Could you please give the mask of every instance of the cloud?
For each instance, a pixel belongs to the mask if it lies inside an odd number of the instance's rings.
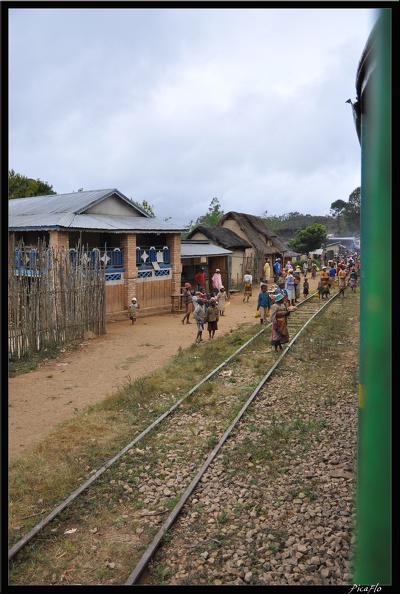
[[[205,214],[213,197],[218,197],[223,210],[275,215],[296,211],[316,215],[328,214],[331,203],[339,198],[345,200],[360,183],[360,150],[347,97],[355,98],[355,81],[358,63],[376,14],[373,9],[160,9],[26,9],[10,9],[10,70],[9,167],[22,174],[49,182],[57,193],[116,187],[127,196],[153,204],[156,216],[185,224]]]

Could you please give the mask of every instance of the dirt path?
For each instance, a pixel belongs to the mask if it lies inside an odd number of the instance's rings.
[[[169,314],[157,317],[139,318],[133,327],[129,320],[107,324],[106,335],[81,342],[78,350],[66,353],[58,358],[45,362],[38,370],[9,379],[9,458],[17,455],[50,433],[60,423],[83,411],[88,405],[98,402],[114,392],[126,382],[128,378],[135,379],[156,369],[177,352],[180,346],[186,348],[195,341],[197,330],[193,317],[190,324],[181,325],[182,315]],[[224,315],[220,320],[216,338],[245,322],[260,323],[254,318],[258,293],[257,289],[248,303],[242,301],[243,296],[239,294],[233,295]],[[316,288],[316,281],[310,281],[310,289]],[[205,331],[202,338],[207,339],[209,334]]]

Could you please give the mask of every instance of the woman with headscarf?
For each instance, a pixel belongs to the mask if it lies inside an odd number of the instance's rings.
[[[217,268],[214,273],[211,280],[212,281],[213,291],[215,296],[217,295],[223,285],[221,276],[220,269]]]
[[[293,270],[291,267],[288,271],[287,278],[286,276],[285,286],[287,293],[289,303],[291,306],[295,306],[295,301],[296,297],[295,292],[295,282],[293,274]]]
[[[268,282],[270,279],[271,274],[271,270],[270,261],[268,257],[265,257],[265,262],[263,267],[264,279]]]
[[[275,296],[275,302],[272,306],[270,312],[270,318],[272,325],[270,344],[275,347],[275,352],[278,352],[278,348],[282,351],[282,344],[289,342],[289,334],[287,324],[287,317],[291,314],[287,309],[283,299],[283,295],[280,293]]]

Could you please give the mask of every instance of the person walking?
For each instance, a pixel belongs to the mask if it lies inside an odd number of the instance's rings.
[[[318,297],[320,301],[321,300],[323,292],[323,284],[324,284],[322,279],[320,278],[318,282],[317,289],[318,293]]]
[[[279,278],[281,275],[281,271],[280,258],[277,258],[274,263],[273,265],[274,275],[274,282],[277,283]]]
[[[349,284],[352,292],[356,292],[355,291],[358,281],[358,276],[357,272],[354,267],[349,275]]]
[[[301,272],[300,268],[297,268],[293,275],[295,288],[295,303],[298,303],[300,299],[300,295],[301,277]]]
[[[204,339],[202,337],[202,333],[204,329],[205,312],[204,305],[205,301],[199,297],[195,305],[193,316],[196,322],[197,326],[197,334],[195,342],[198,343],[204,342]]]
[[[303,266],[303,273],[305,279],[307,277],[308,269],[308,265],[307,261],[304,261]]]
[[[220,289],[223,285],[221,276],[220,269],[217,268],[214,273],[211,280],[214,294],[216,296]]]
[[[330,287],[334,287],[335,281],[336,271],[336,267],[334,262],[332,262],[330,266],[331,266],[329,272],[328,270],[329,279],[329,283]]]
[[[210,306],[206,309],[204,321],[207,325],[207,329],[209,334],[209,340],[214,339],[215,331],[218,330],[219,313],[217,305],[217,301],[215,297],[210,298]]]
[[[347,276],[344,264],[343,263],[340,267],[338,274],[338,278],[339,296],[340,297],[345,298],[346,278]]]
[[[327,271],[327,267],[326,266],[322,266],[321,273],[320,272],[320,277],[323,282],[325,282],[325,281],[329,283],[329,275]]]
[[[283,302],[283,294],[277,294],[274,303],[271,308],[270,317],[272,325],[270,344],[275,347],[275,352],[278,352],[278,348],[282,351],[282,344],[289,342],[289,333],[287,325],[287,318],[290,314]]]
[[[196,282],[198,287],[198,291],[201,293],[205,291],[206,279],[205,269],[202,266],[199,271],[195,274],[194,279]]]
[[[315,262],[312,262],[311,267],[311,276],[314,280],[316,277],[317,267]]]
[[[216,298],[218,303],[218,308],[220,316],[224,316],[225,308],[226,305],[229,301],[229,297],[224,287],[225,286],[222,286],[217,294]]]
[[[270,280],[271,272],[271,270],[270,261],[268,257],[265,257],[265,262],[263,268],[264,279],[267,281]]]
[[[187,282],[186,284],[185,282],[185,290],[183,294],[183,299],[185,304],[186,310],[186,312],[181,322],[183,326],[185,322],[185,320],[187,324],[191,323],[189,319],[190,318],[190,314],[194,311],[194,306],[193,297],[191,291],[191,284]]]
[[[244,296],[243,301],[245,301],[247,297],[247,302],[249,302],[249,297],[252,296],[252,286],[253,278],[251,274],[250,275],[250,270],[248,269],[245,274],[243,278],[244,286]]]
[[[137,317],[137,313],[140,308],[137,298],[133,297],[130,304],[128,307],[130,320],[133,326],[135,322]]]
[[[295,282],[293,274],[293,268],[289,268],[285,283],[285,288],[287,292],[288,302],[289,300],[289,305],[294,306],[295,306]]]
[[[305,278],[303,282],[303,296],[305,300],[308,297],[309,293],[309,282],[307,278]]]
[[[266,284],[261,285],[261,291],[258,296],[257,311],[260,311],[260,324],[267,323],[267,317],[269,314],[271,306],[271,302],[270,297],[268,292],[268,288]]]
[[[329,279],[327,279],[323,277],[321,280],[322,284],[322,299],[328,299],[330,295],[330,288]]]

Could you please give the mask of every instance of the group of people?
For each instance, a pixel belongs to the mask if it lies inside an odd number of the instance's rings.
[[[282,345],[289,341],[289,335],[287,321],[291,310],[300,299],[301,273],[303,274],[303,297],[308,298],[310,288],[307,276],[310,271],[313,279],[316,275],[316,262],[304,261],[302,270],[297,265],[295,271],[289,259],[282,269],[279,257],[272,266],[274,280],[277,285],[272,298],[268,290],[268,282],[271,277],[271,267],[269,258],[265,258],[263,269],[264,276],[260,280],[260,291],[258,295],[256,317],[260,317],[260,324],[265,324],[268,317],[271,322],[271,338],[270,343],[275,349],[275,353],[283,349]],[[197,284],[198,294],[196,295],[189,282],[185,283],[183,297],[185,308],[185,313],[181,321],[182,325],[191,323],[190,318],[192,313],[197,326],[196,343],[204,342],[203,333],[206,324],[210,341],[214,338],[220,317],[224,315],[226,305],[230,302],[229,295],[223,286],[220,269],[216,269],[211,279],[212,288],[211,292],[206,292],[206,276],[204,268],[200,268],[194,278]],[[347,284],[354,293],[358,282],[358,269],[351,261],[347,265],[342,261],[337,263],[329,261],[330,268],[328,272],[326,266],[322,266],[317,291],[320,299],[328,298],[332,286],[337,275],[338,280],[339,296],[343,297]],[[253,289],[253,278],[251,271],[247,269],[243,278],[243,301],[249,302]],[[136,297],[132,301],[128,308],[132,325],[136,320],[136,314],[140,308]]]
[[[339,291],[339,297],[344,298],[345,296],[345,290],[347,286],[350,286],[352,292],[355,292],[358,284],[359,268],[358,269],[350,259],[346,264],[343,260],[339,261],[330,261],[329,264],[330,267],[328,272],[326,265],[322,266],[320,276],[320,280],[318,284],[318,294],[320,299],[327,298],[330,294],[330,288],[334,285],[336,277]]]
[[[213,291],[205,293],[205,278],[198,276],[201,273],[205,273],[203,268],[194,276],[200,290],[196,295],[189,282],[185,283],[183,298],[185,306],[185,314],[181,321],[182,325],[190,323],[190,314],[192,314],[197,326],[196,343],[205,342],[202,336],[206,323],[210,341],[214,338],[215,332],[218,328],[219,317],[224,316],[226,306],[229,302],[229,296],[225,288],[222,284],[221,274],[218,268],[214,274],[212,282],[213,286]]]

